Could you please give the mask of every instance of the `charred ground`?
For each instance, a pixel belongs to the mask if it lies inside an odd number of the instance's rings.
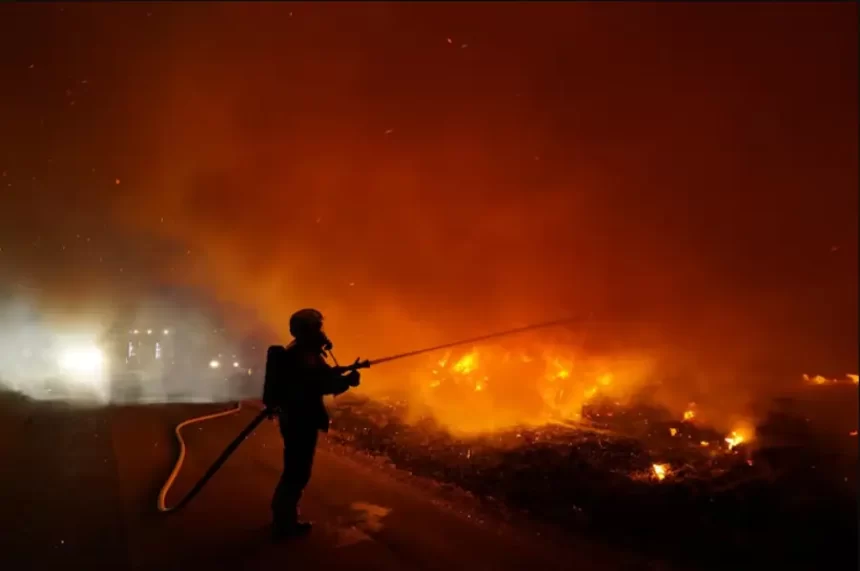
[[[783,403],[756,426],[756,442],[731,445],[716,431],[673,419],[667,411],[646,404],[618,408],[607,402],[586,407],[583,418],[588,427],[558,424],[541,428],[522,428],[481,437],[461,438],[452,436],[429,419],[411,424],[404,423],[404,403],[341,398],[332,412],[336,428],[333,439],[372,454],[384,456],[399,468],[464,489],[503,512],[511,510],[641,552],[656,559],[714,569],[775,567],[800,569],[856,567],[856,494],[857,472],[856,433],[818,431],[814,416]],[[856,399],[855,387],[832,387],[832,392]]]

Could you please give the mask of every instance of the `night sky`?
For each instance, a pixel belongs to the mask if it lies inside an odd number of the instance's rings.
[[[287,315],[299,307],[316,306],[328,313],[330,333],[349,351],[374,356],[464,335],[591,310],[600,319],[649,321],[672,351],[700,367],[763,368],[840,375],[857,371],[858,43],[856,4],[444,4],[312,4],[92,4],[0,5],[0,172],[0,294],[66,313],[104,311],[167,285],[187,286],[201,296],[245,307],[269,327],[285,335]]]

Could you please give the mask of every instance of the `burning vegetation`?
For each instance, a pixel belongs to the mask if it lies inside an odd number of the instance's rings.
[[[661,558],[670,554],[702,564],[701,551],[708,550],[715,568],[769,565],[812,566],[824,548],[850,562],[856,527],[853,508],[856,484],[856,432],[821,433],[814,413],[773,405],[764,413],[718,417],[717,409],[697,400],[675,408],[648,398],[655,371],[654,363],[635,355],[612,359],[547,348],[514,350],[498,346],[484,346],[438,356],[411,376],[417,392],[408,399],[348,397],[336,400],[333,440],[386,460],[399,468],[469,492],[505,514],[512,509],[585,533],[596,533]],[[811,383],[841,391],[848,390],[856,400],[856,386],[850,383]],[[821,530],[808,534],[810,517],[822,522]]]
[[[459,352],[449,352],[412,375],[412,385],[417,393],[413,412],[420,416],[429,414],[448,429],[457,434],[473,434],[520,426],[538,426],[553,422],[580,421],[584,405],[601,396],[621,396],[629,392],[645,378],[651,365],[648,359],[634,355],[612,359],[579,356],[576,352],[563,352],[554,347],[509,348],[494,344]]]
[[[695,440],[698,446],[710,446],[711,441],[732,448],[753,438],[751,413],[746,411],[726,411],[725,405],[690,402],[679,383],[663,384],[657,373],[660,363],[643,351],[608,355],[592,354],[573,346],[526,343],[517,346],[487,345],[452,351],[433,357],[411,374],[409,388],[404,401],[408,403],[406,418],[413,422],[430,417],[444,429],[457,436],[466,437],[525,427],[534,428],[557,424],[571,427],[613,430],[622,422],[628,422],[627,431],[634,430],[628,415],[631,405],[649,402],[667,410],[665,432],[674,437],[692,439],[705,425],[716,429]],[[637,436],[651,436],[656,427],[644,417],[641,426],[634,427]]]

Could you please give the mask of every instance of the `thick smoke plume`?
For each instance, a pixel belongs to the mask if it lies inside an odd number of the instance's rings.
[[[726,404],[727,411],[779,393],[804,372],[838,376],[857,371],[857,45],[856,6],[380,5],[178,5],[4,7],[6,25],[30,32],[2,56],[18,88],[3,94],[4,126],[17,150],[5,149],[10,196],[0,216],[8,281],[29,277],[45,306],[77,300],[123,302],[164,284],[179,284],[246,310],[283,340],[289,313],[305,305],[323,309],[340,358],[373,357],[563,315],[592,313],[617,354],[646,353],[668,401],[683,403],[691,392]],[[416,362],[366,373],[366,391],[402,390]],[[9,223],[26,218],[34,222],[25,229]]]

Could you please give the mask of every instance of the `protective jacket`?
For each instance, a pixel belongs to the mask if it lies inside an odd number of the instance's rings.
[[[294,343],[288,346],[270,346],[267,353],[263,400],[267,407],[280,409],[280,419],[282,431],[290,427],[301,430],[311,428],[327,432],[330,420],[323,401],[323,395],[339,395],[349,389],[348,380],[326,363],[320,351],[307,350]]]

